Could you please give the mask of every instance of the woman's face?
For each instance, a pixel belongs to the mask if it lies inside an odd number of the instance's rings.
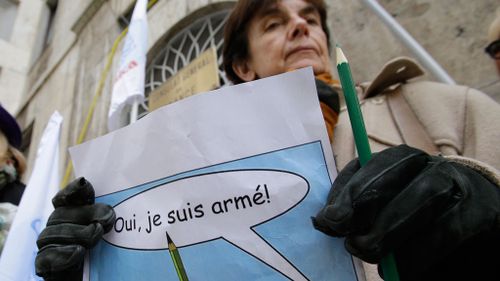
[[[265,9],[251,20],[248,29],[249,56],[246,61],[233,64],[233,68],[240,78],[245,81],[249,81],[282,73],[304,67],[312,66],[315,74],[330,72],[330,62],[326,35],[322,28],[320,15],[314,6],[302,0],[281,0]]]

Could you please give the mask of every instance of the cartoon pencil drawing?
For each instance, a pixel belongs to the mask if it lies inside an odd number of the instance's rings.
[[[175,267],[178,277],[180,281],[187,281],[189,280],[185,271],[184,264],[183,266],[182,260],[176,246],[169,235],[168,236],[168,232],[166,232],[166,234],[168,245],[169,252]]]

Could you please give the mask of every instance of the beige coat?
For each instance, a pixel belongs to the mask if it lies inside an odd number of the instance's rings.
[[[410,59],[400,58],[388,63],[374,81],[370,84],[361,85],[359,89],[360,102],[367,132],[372,152],[377,152],[389,147],[404,143],[424,150],[432,154],[457,155],[479,160],[481,166],[486,167],[491,166],[500,171],[500,105],[483,93],[465,86],[453,86],[432,82],[406,82],[412,78],[417,77],[423,73],[419,66]],[[343,105],[339,118],[339,122],[336,127],[333,148],[337,166],[339,170],[355,157],[355,146],[347,112]],[[380,280],[376,271],[376,267],[365,265],[367,280]],[[402,105],[391,100],[394,95],[401,95],[405,98]],[[489,169],[494,175],[496,169]],[[428,142],[422,140],[428,137]],[[419,127],[423,132],[418,133]]]

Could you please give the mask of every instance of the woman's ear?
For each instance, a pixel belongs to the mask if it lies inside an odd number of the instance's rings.
[[[237,74],[239,78],[246,82],[252,81],[256,79],[256,73],[246,60],[237,60],[239,61],[234,61],[232,64],[233,71]]]

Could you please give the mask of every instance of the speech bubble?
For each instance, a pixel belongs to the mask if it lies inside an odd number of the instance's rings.
[[[281,254],[257,234],[252,228],[256,226],[284,214],[302,201],[309,192],[309,184],[302,176],[287,171],[265,170],[238,170],[211,173],[189,177],[156,186],[133,196],[113,207],[117,217],[113,229],[103,237],[109,243],[122,248],[142,250],[159,250],[168,249],[167,233],[178,248],[218,239],[224,239],[292,280],[308,280],[305,276]]]

